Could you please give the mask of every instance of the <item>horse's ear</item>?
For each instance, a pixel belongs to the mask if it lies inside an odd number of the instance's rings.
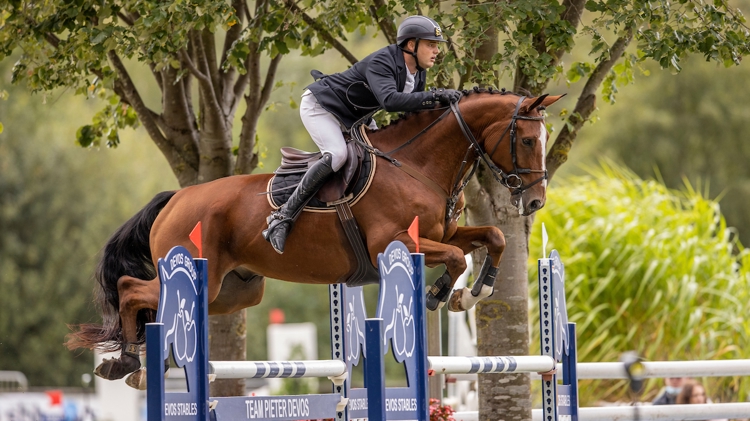
[[[550,96],[547,94],[545,94],[535,98],[530,98],[526,99],[519,110],[520,114],[528,113],[539,107],[547,107],[552,104],[553,104],[566,95],[566,94],[555,96]]]

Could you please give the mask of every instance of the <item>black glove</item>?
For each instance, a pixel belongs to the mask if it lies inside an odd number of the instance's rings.
[[[437,89],[433,91],[433,97],[435,100],[447,105],[453,103],[455,103],[459,101],[462,95],[460,91],[452,89],[437,88]]]

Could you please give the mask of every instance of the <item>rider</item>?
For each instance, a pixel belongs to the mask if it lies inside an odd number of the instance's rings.
[[[286,239],[294,222],[306,204],[326,181],[328,177],[343,166],[347,157],[346,145],[342,130],[349,131],[356,122],[380,109],[390,112],[404,112],[433,108],[437,102],[448,104],[459,100],[460,92],[444,88],[424,93],[427,69],[432,67],[439,52],[439,42],[445,42],[440,26],[428,17],[418,15],[407,17],[400,25],[397,32],[397,44],[385,47],[371,54],[343,72],[323,77],[307,87],[302,95],[300,113],[303,124],[322,153],[321,159],[312,164],[287,202],[267,218],[268,227],[262,234],[279,254],[283,253]],[[373,121],[369,127],[375,128]]]

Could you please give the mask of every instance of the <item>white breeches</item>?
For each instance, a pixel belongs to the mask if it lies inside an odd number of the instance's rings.
[[[312,139],[319,148],[321,152],[332,154],[332,169],[339,170],[344,164],[347,157],[347,149],[341,126],[337,118],[323,108],[317,101],[314,95],[307,89],[302,96],[300,107],[300,115],[303,123],[310,135]]]
[[[307,89],[302,96],[300,106],[300,113],[301,119],[312,139],[319,148],[321,152],[332,154],[332,167],[334,171],[338,170],[346,163],[347,153],[346,143],[342,131],[342,126],[336,117],[324,109],[317,101],[314,95]],[[374,130],[378,127],[373,120],[369,126],[370,129]]]

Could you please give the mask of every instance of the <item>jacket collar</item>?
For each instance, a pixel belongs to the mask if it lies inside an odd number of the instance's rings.
[[[397,69],[397,84],[399,92],[403,92],[406,79],[406,73],[408,69],[405,63],[404,54],[400,48],[397,45],[393,44],[389,46],[395,52],[394,57]],[[416,72],[415,79],[415,89],[416,91],[421,84],[422,90],[426,82],[426,70],[422,70]]]
[[[397,70],[397,81],[398,91],[402,92],[404,88],[406,79],[406,73],[408,70],[404,58],[403,53],[397,45],[393,44],[392,46],[395,51],[395,59]]]

